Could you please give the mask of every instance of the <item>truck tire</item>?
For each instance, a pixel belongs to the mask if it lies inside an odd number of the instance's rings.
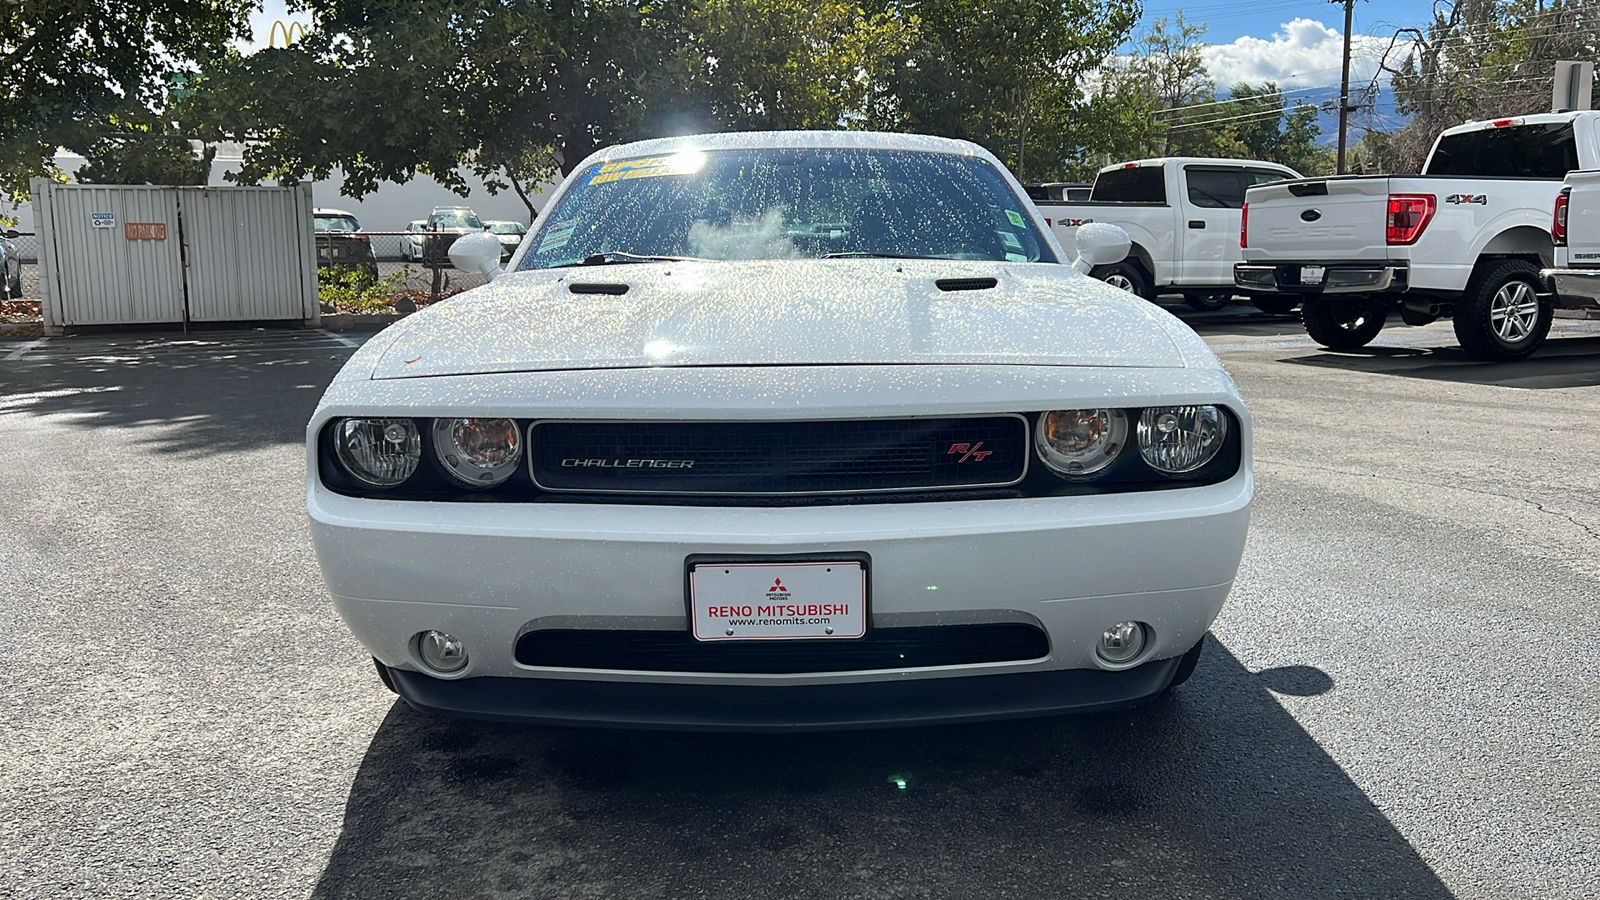
[[[1301,304],[1302,298],[1298,295],[1252,295],[1250,301],[1259,311],[1272,315],[1289,315]]]
[[[1308,298],[1302,304],[1301,318],[1308,335],[1323,346],[1336,351],[1348,351],[1360,349],[1372,341],[1383,328],[1388,309],[1383,303],[1364,296],[1328,298],[1324,297]]]
[[[1192,308],[1201,311],[1216,311],[1224,308],[1232,303],[1233,293],[1228,291],[1189,291],[1184,293],[1185,302]]]
[[[1476,272],[1453,310],[1453,325],[1458,341],[1471,357],[1491,361],[1512,361],[1526,358],[1542,344],[1550,329],[1553,313],[1551,305],[1537,297],[1540,286],[1538,267],[1524,260],[1507,259],[1486,265]]]
[[[1148,278],[1140,266],[1132,262],[1126,260],[1114,264],[1094,267],[1090,272],[1090,276],[1146,299],[1151,299],[1152,296]]]

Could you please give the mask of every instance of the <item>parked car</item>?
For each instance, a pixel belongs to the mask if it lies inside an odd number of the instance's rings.
[[[378,279],[378,268],[370,236],[361,232],[360,223],[352,213],[338,209],[318,208],[313,210],[315,239],[317,246],[319,268],[348,269],[364,273],[374,280]]]
[[[496,237],[502,246],[502,261],[509,260],[514,253],[526,234],[527,228],[521,222],[498,220],[489,220],[484,223],[486,231]]]
[[[1070,241],[1077,226],[1093,222],[1111,222],[1129,232],[1134,246],[1126,259],[1093,272],[1094,276],[1153,301],[1159,294],[1180,293],[1191,307],[1202,310],[1220,309],[1242,292],[1235,286],[1233,265],[1243,258],[1237,245],[1245,193],[1249,186],[1299,177],[1294,170],[1274,163],[1252,160],[1172,157],[1132,161],[1109,166],[1098,172],[1089,201],[1036,201],[1060,240]],[[1262,311],[1284,314],[1292,311],[1299,298],[1252,294],[1252,299]]]
[[[474,211],[466,207],[435,207],[426,222],[425,260],[437,259],[442,263],[448,263],[448,249],[462,235],[484,232],[484,224]]]
[[[20,298],[23,292],[21,274],[22,264],[18,248],[13,239],[20,237],[20,233],[14,230],[7,230],[0,238],[0,301]]]
[[[401,239],[401,255],[403,261],[422,261],[424,250],[425,234],[427,230],[427,220],[415,220],[408,223],[406,232]]]
[[[989,152],[970,142],[906,135],[792,131],[671,138],[607,148],[581,162],[556,192],[510,274],[403,319],[353,353],[307,423],[308,506],[315,551],[335,605],[390,687],[417,708],[499,719],[675,728],[798,729],[917,724],[1112,708],[1160,693],[1189,677],[1241,562],[1252,494],[1249,413],[1207,344],[1179,320],[1082,273],[1126,254],[1127,235],[1107,224],[1080,230],[1071,266],[1020,185]],[[497,273],[498,241],[483,233],[460,238],[453,251],[458,268]]]
[[[1355,350],[1373,341],[1394,312],[1407,325],[1424,325],[1448,316],[1463,350],[1475,358],[1497,361],[1524,359],[1543,342],[1553,313],[1548,299],[1541,300],[1541,268],[1553,266],[1551,211],[1569,171],[1600,167],[1600,113],[1587,111],[1532,115],[1469,123],[1444,130],[1437,139],[1421,174],[1310,178],[1250,188],[1243,242],[1244,261],[1234,268],[1241,289],[1306,297],[1301,318],[1310,337],[1334,350]]]

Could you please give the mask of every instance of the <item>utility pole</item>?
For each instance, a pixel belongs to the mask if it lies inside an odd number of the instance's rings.
[[[1349,109],[1349,85],[1351,50],[1351,36],[1354,0],[1342,0],[1344,7],[1343,55],[1338,128],[1337,161],[1337,175],[1346,175],[1347,122]]]

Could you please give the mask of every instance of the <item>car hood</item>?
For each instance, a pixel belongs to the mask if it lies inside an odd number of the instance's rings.
[[[972,364],[1174,368],[1185,366],[1184,356],[1160,320],[1168,316],[1152,304],[1059,265],[952,261],[838,259],[651,263],[569,268],[506,274],[486,286],[433,305],[398,323],[371,376],[380,379],[505,372],[673,366]],[[972,279],[994,279],[994,286],[973,289]]]

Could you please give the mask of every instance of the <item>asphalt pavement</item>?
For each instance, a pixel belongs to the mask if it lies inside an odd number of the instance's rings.
[[[1163,700],[1119,713],[959,727],[791,736],[682,735],[503,726],[424,717],[394,700],[326,600],[305,524],[303,427],[322,389],[364,335],[285,331],[104,334],[0,343],[0,821],[0,897],[817,898],[1597,898],[1600,883],[1600,322],[1564,320],[1533,360],[1507,365],[1476,364],[1455,348],[1448,324],[1387,330],[1368,353],[1336,354],[1315,348],[1293,320],[1238,306],[1213,314],[1176,310],[1219,350],[1255,414],[1257,501],[1243,569],[1192,681]]]

